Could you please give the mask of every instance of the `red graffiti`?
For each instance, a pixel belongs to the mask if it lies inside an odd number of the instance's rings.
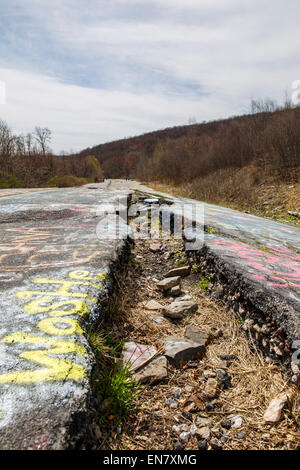
[[[256,248],[245,243],[232,240],[222,239],[218,239],[214,241],[216,249],[222,249],[224,248],[235,253],[237,257],[245,259],[247,264],[257,271],[259,273],[251,275],[254,279],[266,281],[268,285],[279,287],[300,287],[300,254],[286,248],[275,248],[267,246],[262,250]]]

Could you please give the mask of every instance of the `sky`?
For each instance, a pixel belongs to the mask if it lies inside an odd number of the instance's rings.
[[[0,116],[15,132],[24,134],[33,130],[35,126],[48,127],[53,133],[51,147],[55,153],[76,151],[102,143],[167,127],[188,124],[191,119],[201,122],[249,112],[251,99],[272,98],[282,103],[286,92],[291,95],[293,82],[300,79],[299,49],[300,41],[299,26],[300,0],[200,0],[0,0]],[[5,103],[1,97],[5,85]]]

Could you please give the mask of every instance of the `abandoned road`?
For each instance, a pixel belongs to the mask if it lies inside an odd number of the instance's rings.
[[[105,220],[108,214],[124,210],[129,202],[138,210],[148,204],[147,197],[157,199],[169,214],[181,217],[183,205],[185,221],[195,222],[203,241],[201,248],[191,253],[195,263],[203,264],[203,274],[230,286],[230,292],[225,292],[229,307],[255,318],[272,318],[267,345],[260,345],[260,336],[256,337],[258,345],[265,355],[290,366],[300,348],[300,229],[224,208],[159,193],[136,181],[113,180],[98,184],[90,184],[79,188],[0,190],[0,222],[1,226],[0,259],[1,326],[0,335],[0,449],[63,449],[84,446],[91,392],[91,374],[95,359],[88,340],[88,331],[99,323],[114,288],[114,275],[127,260],[129,248],[127,221],[123,219],[118,229],[118,238],[111,236],[111,227]],[[193,210],[195,203],[202,207],[198,221]],[[300,382],[294,367],[291,379],[295,385]]]

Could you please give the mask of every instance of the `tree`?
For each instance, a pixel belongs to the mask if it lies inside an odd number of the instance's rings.
[[[39,145],[44,156],[49,149],[48,144],[51,140],[52,137],[51,132],[48,128],[35,127],[34,136],[38,144]]]
[[[101,166],[99,160],[94,156],[90,155],[85,157],[85,177],[92,177],[103,178],[103,174]]]

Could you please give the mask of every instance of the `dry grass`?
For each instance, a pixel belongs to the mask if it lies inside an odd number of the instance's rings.
[[[226,390],[222,390],[216,399],[214,411],[194,414],[194,422],[197,415],[211,419],[211,428],[220,427],[220,422],[231,414],[238,414],[243,418],[242,428],[226,431],[228,440],[223,445],[223,449],[297,449],[300,445],[299,423],[300,403],[300,392],[294,388],[294,398],[289,408],[285,409],[279,423],[275,425],[266,425],[263,420],[263,415],[271,400],[283,391],[291,388],[286,379],[284,371],[274,365],[267,364],[259,352],[252,348],[240,327],[240,320],[234,315],[193,287],[198,282],[198,274],[192,274],[183,280],[183,288],[186,294],[192,295],[199,305],[199,312],[179,323],[167,319],[161,324],[156,324],[153,319],[160,314],[145,310],[144,305],[152,297],[162,303],[169,302],[155,288],[153,277],[161,278],[164,272],[174,265],[174,259],[165,260],[164,254],[151,254],[147,244],[138,242],[134,254],[144,257],[136,263],[132,263],[123,293],[117,328],[119,335],[129,341],[135,341],[160,348],[163,344],[163,340],[168,334],[182,336],[186,324],[194,324],[207,333],[215,326],[223,331],[223,337],[214,339],[208,347],[206,357],[196,365],[187,365],[180,369],[169,367],[169,374],[167,382],[152,386],[142,386],[136,405],[136,413],[124,428],[121,436],[113,432],[107,440],[106,448],[115,449],[174,449],[174,443],[178,438],[171,426],[187,421],[181,415],[184,403],[191,393],[185,387],[190,386],[194,388],[194,393],[199,394],[203,391],[204,383],[203,373],[206,368],[214,370],[222,365],[220,355],[234,355],[239,358],[229,364],[227,371],[232,377],[232,386]],[[168,398],[172,397],[172,387],[180,387],[182,391],[176,410],[169,407]],[[167,250],[173,252],[180,247],[180,242],[168,242]],[[194,436],[186,446],[186,449],[197,449],[197,442]],[[241,429],[246,431],[245,439],[238,439],[238,433]]]
[[[297,182],[292,184],[276,181],[274,176],[266,176],[262,177],[261,169],[249,166],[238,170],[220,170],[205,178],[195,180],[190,183],[177,186],[163,184],[155,182],[148,184],[156,190],[180,196],[192,198],[210,203],[222,205],[230,208],[249,212],[256,215],[271,218],[278,221],[300,226],[300,217],[289,216],[288,211],[300,213],[300,174]]]

